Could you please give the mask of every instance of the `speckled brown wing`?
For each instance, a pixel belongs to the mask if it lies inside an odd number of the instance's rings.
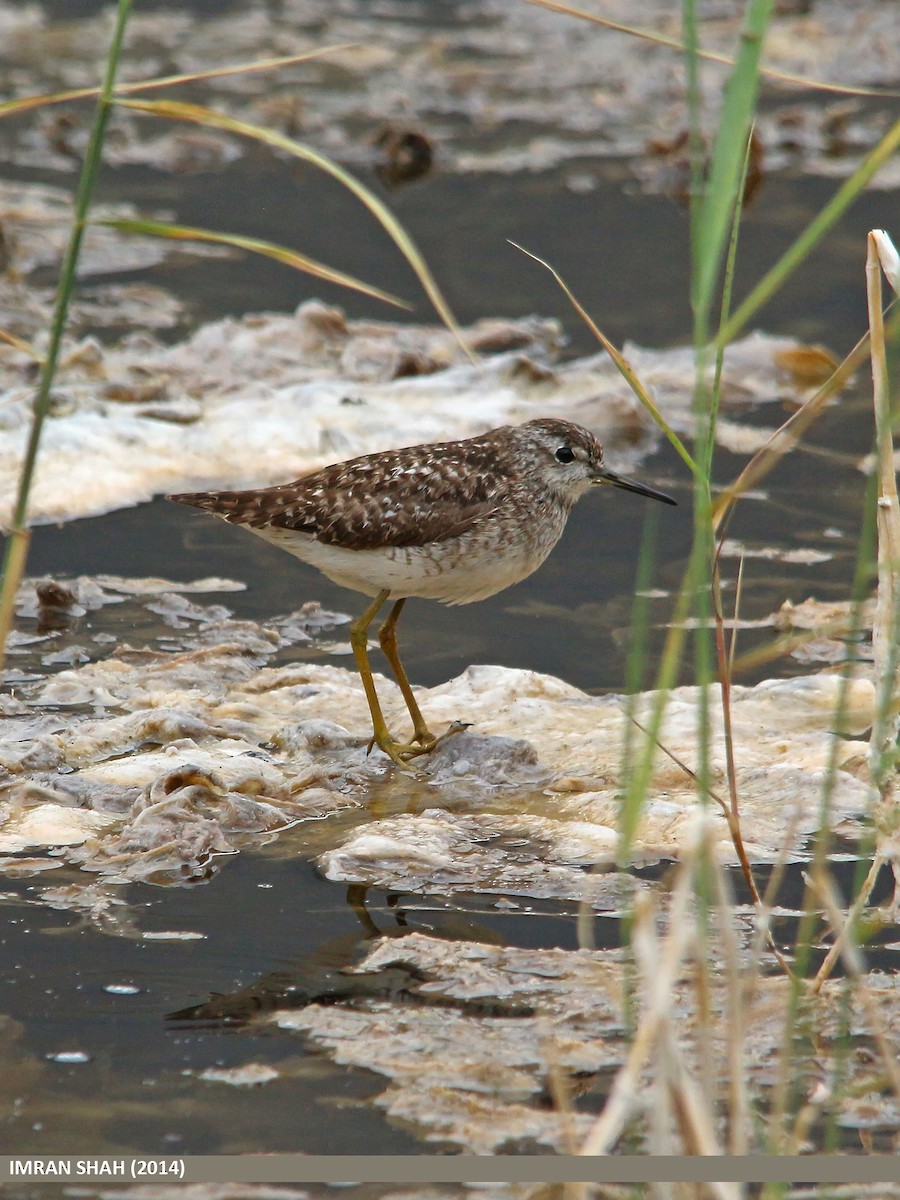
[[[308,533],[322,543],[355,550],[426,545],[459,535],[495,511],[505,496],[509,480],[496,460],[494,447],[475,438],[468,442],[436,444],[367,455],[330,466],[292,483],[266,489],[173,495],[169,499],[209,511],[232,523],[257,528],[268,526]]]

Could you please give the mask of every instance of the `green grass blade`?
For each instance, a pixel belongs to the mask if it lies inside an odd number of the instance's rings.
[[[475,361],[463,338],[457,322],[418,248],[389,208],[369,189],[349,172],[323,154],[279,132],[245,122],[196,104],[164,100],[158,101],[119,100],[120,106],[161,118],[185,121],[218,129],[261,142],[311,164],[337,180],[355,196],[380,223],[409,263],[443,322],[454,335],[469,359]]]
[[[146,220],[126,219],[104,219],[92,223],[118,229],[127,232],[184,241],[199,241],[225,245],[259,254],[330,283],[350,288],[399,307],[410,309],[409,304],[390,294],[363,282],[350,275],[327,266],[282,245],[246,236]]]
[[[743,212],[743,201],[752,150],[753,128],[752,125],[745,148],[743,165],[733,212],[729,242],[725,262],[719,323],[720,329],[727,320],[731,304],[741,220]],[[712,476],[716,428],[721,400],[722,375],[724,366],[725,344],[717,341],[715,348],[715,363],[708,423],[708,434],[703,460],[705,473],[710,480]]]
[[[11,528],[4,559],[2,591],[0,589],[0,655],[4,650],[12,618],[15,596],[24,568],[28,545],[26,522],[28,500],[36,466],[43,423],[49,409],[51,390],[57,367],[89,209],[102,153],[103,141],[110,110],[124,35],[133,0],[119,0],[117,15],[103,80],[76,195],[72,230],[62,262],[47,351],[33,408],[33,419],[21,469]]]
[[[731,341],[759,310],[783,285],[786,280],[842,216],[876,173],[883,167],[900,146],[900,120],[898,120],[866,157],[857,169],[841,186],[829,202],[736,309],[719,333],[717,341],[724,345]]]
[[[702,96],[700,82],[700,65],[699,36],[696,9],[696,0],[682,0],[682,26],[684,38],[684,56],[685,84],[688,120],[690,249],[691,259],[691,288],[697,277],[698,249],[700,243],[700,221],[706,165],[706,150],[702,121]],[[695,309],[694,333],[695,347],[698,355],[704,352],[707,333],[698,334]]]
[[[759,78],[758,72],[764,37],[772,12],[773,0],[749,0],[736,64],[727,85],[713,149],[708,181],[698,219],[697,269],[692,289],[695,312],[707,313],[712,303],[731,223],[731,219],[754,114]]]

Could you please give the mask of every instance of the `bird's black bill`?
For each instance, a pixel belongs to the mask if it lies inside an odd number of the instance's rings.
[[[677,505],[677,501],[668,495],[662,492],[620,475],[604,467],[597,477],[596,483],[612,486],[638,494],[671,505]]]

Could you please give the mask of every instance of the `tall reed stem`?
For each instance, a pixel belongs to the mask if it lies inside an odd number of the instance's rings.
[[[88,215],[102,153],[103,141],[111,107],[125,29],[133,0],[119,0],[117,16],[107,60],[105,75],[98,98],[90,136],[76,194],[72,229],[62,262],[47,350],[33,407],[33,418],[21,470],[9,538],[4,558],[2,587],[0,591],[0,656],[4,650],[12,619],[15,596],[23,573],[28,551],[29,533],[26,525],[29,497],[34,477],[43,425],[49,409],[51,391],[57,368]]]

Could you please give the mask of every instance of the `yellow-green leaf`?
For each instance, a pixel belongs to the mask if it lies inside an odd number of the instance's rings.
[[[394,296],[341,271],[332,268],[282,245],[246,236],[147,220],[131,219],[104,219],[92,223],[112,227],[127,232],[167,238],[175,240],[212,242],[252,252],[268,257],[330,283],[350,288],[399,307],[410,308],[407,303]]]
[[[699,468],[679,437],[665,420],[633,368],[617,348],[609,341],[574,295],[558,272],[544,260],[511,240],[510,244],[547,269],[552,275],[575,309],[604,348],[634,393],[666,436],[679,455],[695,475],[700,475]]]
[[[311,164],[333,177],[351,192],[379,222],[406,258],[436,310],[467,356],[474,361],[451,310],[417,247],[395,216],[375,194],[349,172],[323,154],[279,132],[234,118],[197,104],[166,100],[153,101],[133,100],[118,100],[120,106],[161,118],[186,121],[246,137],[264,143]]]

